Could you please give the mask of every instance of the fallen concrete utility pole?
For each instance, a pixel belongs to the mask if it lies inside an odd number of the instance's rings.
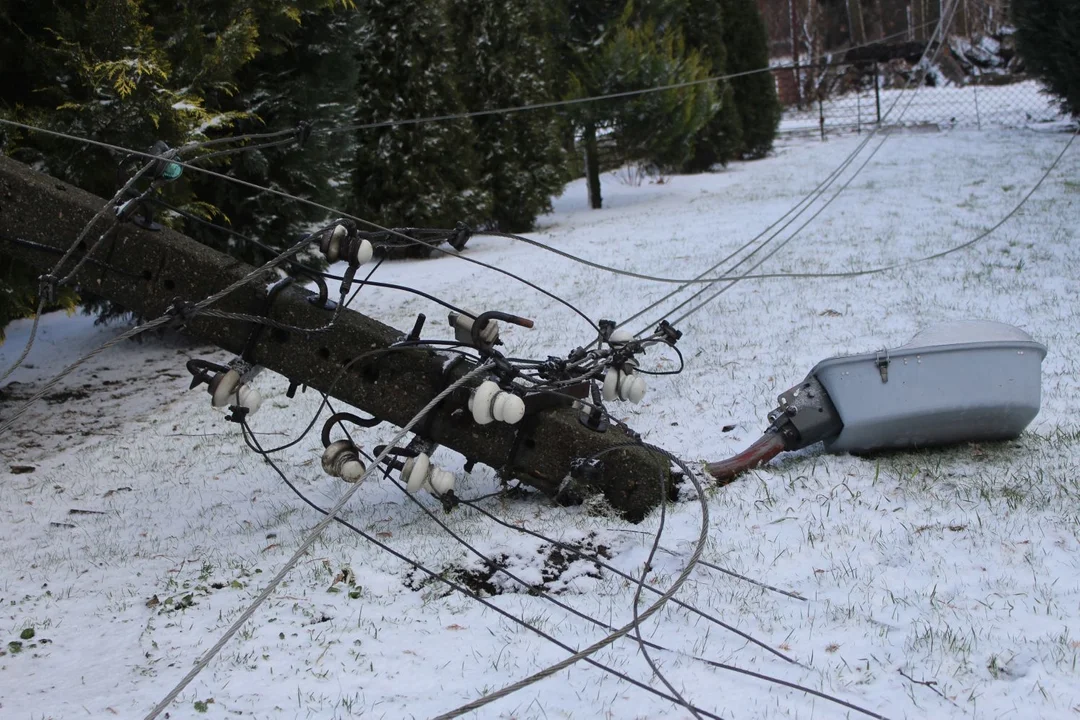
[[[474,367],[471,362],[459,362],[447,372],[445,356],[427,349],[401,351],[345,366],[362,353],[388,347],[406,335],[358,312],[344,310],[331,330],[316,334],[268,328],[248,347],[254,324],[198,315],[184,323],[189,333],[233,353],[247,352],[247,357],[295,382],[323,392],[383,420],[402,427],[448,384]],[[614,426],[601,433],[584,426],[569,407],[548,408],[529,415],[518,425],[476,425],[458,397],[444,402],[419,427],[418,436],[461,453],[469,462],[480,462],[498,470],[506,478],[517,478],[553,497],[565,494],[573,462],[617,446],[629,446],[604,453],[598,469],[572,484],[570,496],[599,491],[630,520],[639,520],[661,500],[660,480],[670,481],[669,464],[635,443],[633,436]],[[150,231],[129,223],[119,226],[75,276],[76,285],[151,319],[165,314],[177,299],[197,303],[255,269],[169,229]],[[107,201],[0,156],[0,252],[47,272]],[[242,287],[212,306],[216,310],[269,317],[288,326],[318,328],[329,322],[332,312],[309,301],[313,294],[299,287],[287,287],[268,304],[267,282],[254,282]],[[84,254],[85,242],[69,262],[68,269]]]

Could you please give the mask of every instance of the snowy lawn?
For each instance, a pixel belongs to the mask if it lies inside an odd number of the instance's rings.
[[[695,655],[803,684],[891,718],[1066,718],[1080,713],[1080,422],[1075,415],[1080,317],[1080,149],[1074,148],[1018,217],[976,247],[915,268],[849,280],[763,280],[740,283],[679,325],[688,368],[681,376],[653,378],[644,402],[616,412],[647,439],[695,464],[732,455],[756,439],[776,398],[822,358],[901,345],[921,327],[946,319],[983,318],[1018,324],[1050,348],[1043,366],[1043,410],[1017,442],[856,458],[808,449],[707,494],[712,521],[704,560],[796,594],[799,600],[700,566],[677,597],[799,662],[789,663],[685,608],[669,605],[644,625],[643,636],[667,649],[650,653],[687,701],[724,718],[856,718],[860,713],[803,693],[704,664]],[[240,440],[238,429],[211,410],[205,391],[187,391],[186,358],[225,356],[174,339],[115,347],[65,384],[54,404],[43,403],[0,443],[5,465],[35,468],[0,481],[0,718],[142,717],[221,635],[318,520]],[[564,659],[566,652],[343,530],[333,526],[271,599],[171,707],[171,717],[431,717]],[[1062,133],[952,131],[940,134],[894,134],[843,195],[761,269],[770,272],[844,271],[895,263],[963,243],[1007,213],[1068,140]],[[599,262],[675,278],[696,274],[753,237],[819,183],[861,139],[849,137],[783,145],[772,158],[711,174],[631,187],[605,176],[603,211],[586,210],[584,185],[573,183],[533,237]],[[385,263],[377,279],[416,284],[467,309],[501,309],[536,319],[535,330],[512,328],[504,337],[513,356],[561,355],[592,338],[588,326],[568,309],[505,278],[451,258]],[[426,494],[419,499],[476,548],[605,626],[630,622],[635,584],[583,561],[560,563],[543,543],[463,507],[446,516]],[[515,272],[574,302],[593,318],[626,318],[673,287],[613,276],[503,238],[473,238],[466,254]],[[589,665],[580,664],[478,712],[478,718],[656,718],[690,713]],[[484,565],[391,484],[373,480],[362,486],[343,515],[387,544],[433,569],[463,575]],[[483,507],[514,525],[605,551],[614,566],[634,576],[642,569],[660,513],[637,525],[530,496],[486,501]],[[47,317],[34,352],[2,399],[5,414],[64,363],[120,330],[96,328],[86,318]],[[608,634],[496,573],[484,582],[494,604],[577,649]],[[252,422],[264,443],[280,444],[302,429],[319,403],[312,392],[287,400],[285,379],[267,372],[257,382],[267,401]],[[701,518],[696,501],[672,505],[648,582],[664,590],[686,564]],[[424,311],[430,332],[449,338],[444,311],[423,299],[365,288],[354,306],[404,330]],[[279,456],[286,473],[315,501],[329,507],[348,487],[320,471],[321,443],[314,434]],[[631,638],[598,652],[596,660],[664,691]],[[464,476],[461,458],[443,448],[435,459],[458,474],[459,496],[493,492],[499,481],[487,467]],[[1,368],[21,351],[29,323],[17,323],[0,351]],[[360,437],[367,450],[393,434],[381,427]],[[674,358],[652,351],[653,368],[670,369]],[[654,322],[690,291],[645,318]]]

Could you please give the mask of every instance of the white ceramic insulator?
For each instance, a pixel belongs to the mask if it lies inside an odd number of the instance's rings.
[[[469,400],[469,408],[477,424],[485,425],[495,420],[511,424],[515,424],[521,420],[525,413],[525,407],[523,399],[511,393],[505,392],[500,389],[497,383],[489,380],[482,383],[474,391]]]
[[[646,389],[645,380],[640,376],[635,374],[620,372],[620,376],[618,390],[619,397],[623,400],[636,404],[643,399]]]
[[[433,493],[441,496],[452,490],[455,484],[455,474],[437,467],[433,467],[430,474],[429,483],[431,489]]]
[[[460,331],[459,340],[464,341],[471,342],[471,333],[474,322],[473,319],[462,314],[455,314],[453,324],[456,329]],[[485,343],[489,345],[494,345],[499,338],[498,322],[488,319],[487,323],[480,332],[480,339]]]
[[[257,412],[261,405],[262,399],[261,394],[255,389],[247,385],[243,385],[239,387],[230,404],[245,408],[247,409],[249,414],[253,414]]]
[[[219,408],[225,407],[230,404],[236,404],[232,401],[236,390],[240,383],[241,378],[239,373],[234,369],[230,369],[221,377],[212,394],[212,407]]]
[[[497,383],[489,380],[480,384],[474,391],[470,397],[469,408],[472,413],[475,422],[481,425],[485,425],[490,423],[496,418],[492,412],[494,399],[501,391]]]
[[[350,264],[356,267],[364,264],[370,261],[373,256],[373,247],[370,241],[364,239],[356,246],[353,257],[350,260]]]
[[[321,457],[321,466],[325,473],[332,476],[336,476],[340,457],[345,452],[354,450],[353,442],[343,439],[330,444],[324,451]]]
[[[402,472],[402,476],[406,483],[408,492],[415,493],[422,489],[428,478],[430,467],[430,457],[425,453],[421,453],[415,458],[411,458],[406,462]]]
[[[633,334],[626,330],[622,329],[617,329],[612,332],[608,339],[608,343],[613,346],[618,346],[623,345],[634,340]]]
[[[348,234],[348,229],[344,226],[338,223],[332,231],[326,254],[328,261],[335,262],[340,258],[340,251],[342,242]]]
[[[497,323],[492,320],[488,320],[487,323],[479,333],[481,338],[485,343],[494,344],[499,336],[499,331]]]
[[[517,423],[524,417],[525,411],[525,407],[524,400],[518,396],[511,393],[501,392],[496,397],[492,407],[493,414],[497,420],[512,425]]]
[[[609,402],[616,400],[618,396],[618,386],[620,378],[620,372],[614,368],[609,368],[605,375],[602,390],[602,397],[604,401]]]
[[[344,481],[350,483],[356,483],[362,478],[366,470],[364,464],[357,460],[348,460],[342,464],[340,471],[340,478]]]

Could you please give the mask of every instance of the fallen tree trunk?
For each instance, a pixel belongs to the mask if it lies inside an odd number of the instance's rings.
[[[268,328],[248,347],[254,324],[196,314],[184,324],[190,333],[237,355],[247,350],[247,358],[293,381],[319,390],[392,424],[403,426],[442,389],[474,367],[469,361],[446,368],[446,357],[428,349],[400,351],[368,361],[348,363],[362,353],[385,348],[405,338],[403,333],[355,311],[343,310],[331,330],[317,334]],[[129,223],[118,227],[73,278],[79,287],[152,319],[166,313],[177,300],[198,302],[255,269],[169,229],[153,232]],[[463,397],[444,400],[418,427],[418,436],[460,452],[469,462],[480,462],[497,470],[505,478],[517,478],[553,497],[566,491],[572,463],[610,448],[636,443],[632,435],[614,426],[600,433],[581,425],[577,413],[563,406],[531,413],[517,427],[494,423],[480,427],[462,409]],[[0,156],[0,252],[48,272],[106,201]],[[657,456],[638,446],[604,454],[599,470],[578,482],[571,495],[600,491],[616,509],[632,520],[640,520],[662,498]],[[311,292],[290,285],[268,303],[267,283],[274,278],[268,273],[266,282],[250,282],[213,305],[214,310],[265,316],[290,326],[320,328],[330,320],[332,312],[310,302]],[[83,242],[70,263],[85,255]],[[664,462],[660,471],[669,479],[670,471]]]

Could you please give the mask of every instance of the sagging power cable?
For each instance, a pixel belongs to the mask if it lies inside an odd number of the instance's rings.
[[[397,231],[357,216],[342,212],[329,206],[270,187],[263,186],[189,163],[173,159],[172,162],[187,169],[228,182],[323,210],[333,216],[337,216],[358,222],[365,226],[400,238],[412,245],[426,244]],[[578,308],[561,297],[507,270],[464,255],[460,252],[434,247],[434,252],[450,256],[493,271],[515,280],[565,306],[585,321],[594,330],[599,331],[594,321]],[[99,147],[123,153],[152,158],[157,157],[147,153],[107,143],[0,118],[0,125],[5,125]]]
[[[415,118],[351,124],[313,131],[317,135],[424,124],[522,112],[557,108],[615,99],[620,99],[720,82],[785,69],[807,69],[808,65],[791,62],[768,66],[696,80],[650,87],[641,89],[500,108]],[[847,52],[881,44],[890,40],[909,36],[911,29],[891,34],[870,42],[852,46],[840,52]],[[932,20],[911,27],[921,29],[933,25],[939,21]]]
[[[174,322],[180,309],[174,306],[164,314],[153,320],[140,324],[109,340],[81,356],[47,381],[37,392],[20,405],[18,409],[0,425],[0,436],[4,435],[23,414],[35,403],[47,394],[64,378],[87,361],[117,344],[151,330]],[[237,289],[255,281],[264,275],[266,271],[277,267],[310,244],[309,238],[305,238],[263,265],[254,269],[225,288],[198,302],[186,304],[182,312],[189,317],[193,317],[203,310]]]
[[[465,596],[473,599],[507,620],[534,633],[543,639],[568,652],[576,652],[574,648],[469,589],[465,586],[442,573],[430,569],[414,559],[394,549],[373,535],[364,531],[343,518],[337,517],[333,520],[365,540],[373,546],[387,553],[427,576],[434,581],[442,583]],[[675,698],[655,688],[620,671],[603,664],[592,657],[585,657],[584,661],[601,670],[640,689],[672,702],[677,702]],[[274,471],[299,499],[320,514],[326,515],[328,511],[312,501],[297,487],[268,455],[260,452]],[[700,709],[703,716],[716,720],[724,720],[719,716]],[[785,684],[786,680],[778,683]]]
[[[190,682],[197,676],[268,598],[284,578],[320,536],[361,486],[359,481],[350,487],[309,533],[291,557],[274,576],[256,598],[230,626],[217,642],[197,661],[191,671],[146,715],[144,720],[153,720],[158,717]],[[389,445],[364,472],[364,477],[371,473],[405,435],[448,395],[471,380],[490,370],[491,364],[481,364],[449,385],[424,406],[412,419],[401,428]]]
[[[790,214],[809,198],[813,198],[749,255],[756,254],[778,236],[782,230],[792,223],[810,207],[840,176],[845,169],[882,129],[884,123],[878,123],[871,131],[826,179],[788,211],[782,218]],[[941,15],[915,69],[928,67],[934,63],[945,45],[944,32],[951,22],[959,1],[953,0],[948,10]],[[908,93],[916,77],[921,77],[918,72],[913,72],[882,116],[882,121],[887,120],[902,98],[907,95],[907,103],[901,111],[898,120],[903,117],[919,92],[920,86],[916,86],[914,92]],[[728,280],[733,284],[748,277],[749,271],[740,277],[718,279],[700,290],[688,300],[679,305],[677,309],[683,307],[695,297],[705,293],[712,284]],[[651,305],[647,308],[635,314],[634,319],[672,297],[687,286],[684,285]],[[710,297],[708,301],[699,305],[697,310],[728,289],[729,285]],[[866,161],[843,186],[847,187],[865,166]],[[783,244],[790,242],[809,222],[798,228]],[[888,134],[872,152],[871,158],[888,139]],[[706,272],[713,272],[725,259]],[[933,59],[928,61],[928,57],[933,47]],[[820,208],[811,219],[818,215],[825,208]],[[826,204],[830,204],[836,198],[835,194]],[[666,319],[675,310],[662,316]],[[742,264],[750,257],[748,256],[738,263]],[[769,231],[768,227],[758,237]]]

